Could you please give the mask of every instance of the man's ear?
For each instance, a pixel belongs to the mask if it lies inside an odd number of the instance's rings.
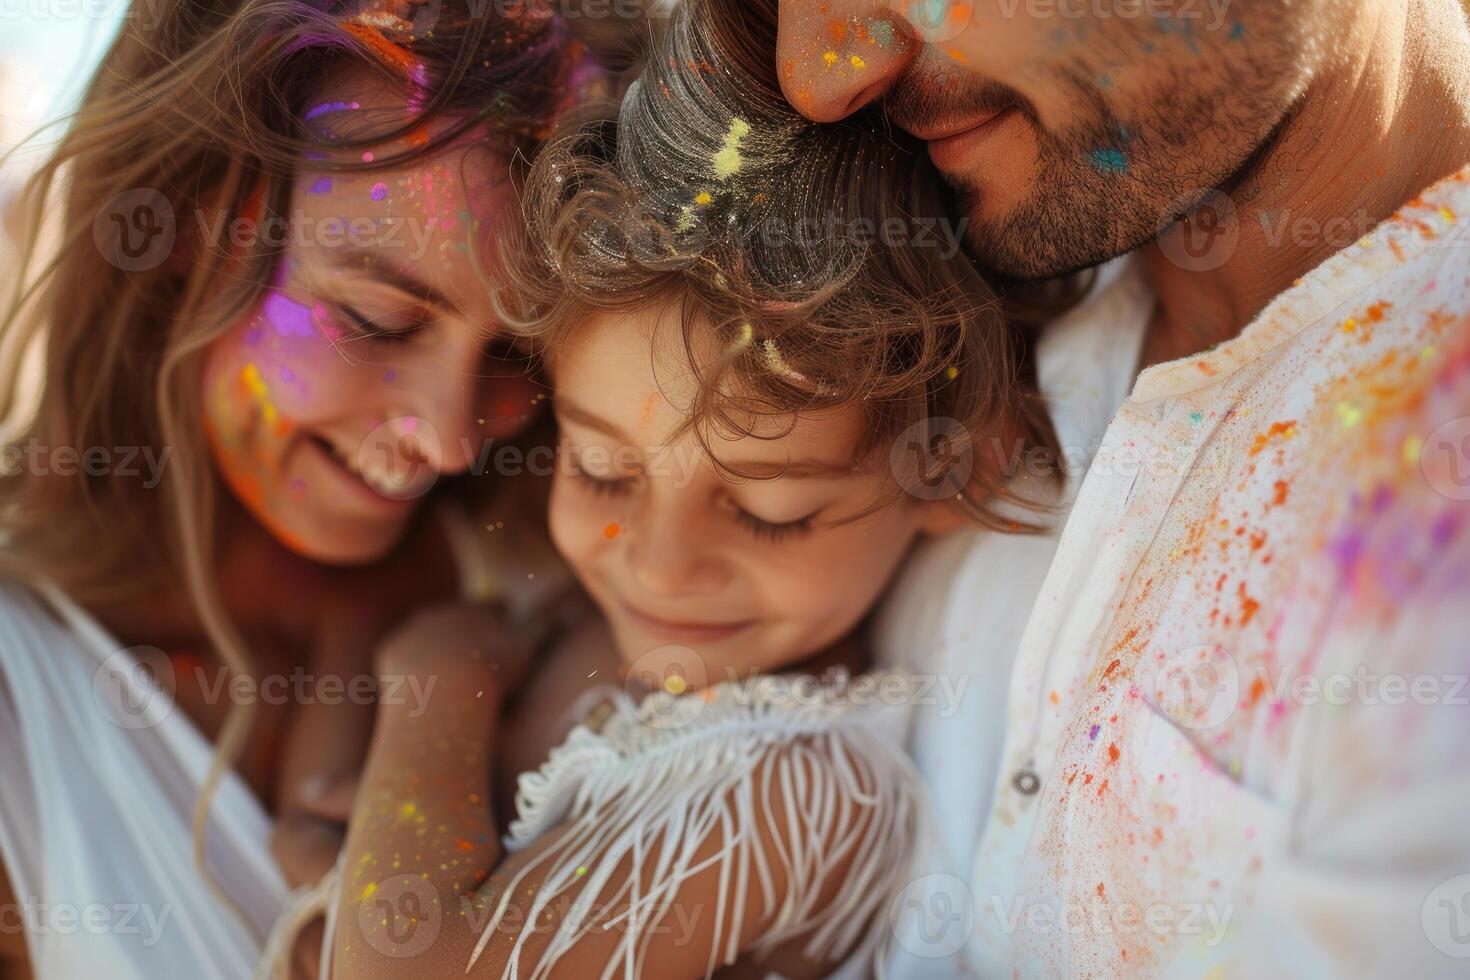
[[[943,537],[973,525],[955,504],[947,500],[921,501],[913,504],[920,508],[919,527],[920,533],[928,537]]]

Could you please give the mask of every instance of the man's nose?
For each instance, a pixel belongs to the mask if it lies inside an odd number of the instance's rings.
[[[816,122],[832,122],[843,119],[884,96],[904,76],[922,47],[909,22],[896,9],[892,0],[829,0],[826,4],[804,0],[780,0],[777,52],[778,75],[786,98],[803,115]]]

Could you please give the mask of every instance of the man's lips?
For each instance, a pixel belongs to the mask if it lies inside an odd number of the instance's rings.
[[[977,122],[971,121],[965,128],[951,127],[929,131],[933,134],[926,138],[930,159],[941,173],[949,175],[971,175],[986,157],[987,150],[999,153],[998,148],[989,146],[999,133],[1003,132],[1008,121],[1017,116],[1019,109],[1012,107],[992,114]]]
[[[1005,106],[962,120],[946,120],[938,122],[919,123],[909,122],[895,117],[894,121],[898,126],[919,139],[931,143],[966,135],[991,123],[1010,110],[1011,106]]]
[[[726,622],[679,620],[664,619],[647,612],[623,600],[623,607],[631,619],[643,628],[664,636],[695,640],[715,640],[732,636],[753,624],[753,620]]]

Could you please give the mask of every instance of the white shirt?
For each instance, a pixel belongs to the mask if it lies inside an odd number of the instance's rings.
[[[921,711],[913,750],[934,796],[949,862],[914,887],[930,918],[922,934],[902,934],[892,976],[1448,977],[1470,971],[1470,695],[1461,683],[1470,664],[1470,254],[1468,170],[1430,189],[1357,245],[1337,254],[1284,294],[1236,339],[1200,356],[1146,370],[1115,412],[1057,541],[982,535],[938,544],[919,556],[884,614],[879,636],[886,663],[974,680],[954,711]],[[1042,390],[1054,401],[1068,455],[1089,449],[1089,427],[1132,367],[1152,302],[1131,269],[1057,326],[1067,342],[1040,352]],[[1021,769],[1036,773],[1040,791],[1028,796],[1015,783]]]
[[[4,929],[25,928],[33,974],[40,980],[104,977],[120,980],[237,980],[254,976],[264,934],[285,903],[286,887],[269,852],[270,819],[238,776],[228,772],[213,803],[206,842],[211,869],[250,920],[248,928],[215,897],[193,862],[191,812],[214,749],[165,693],[149,683],[142,662],[164,670],[165,660],[119,646],[90,617],[54,589],[42,598],[14,584],[0,583],[0,848],[19,908],[5,909]]]

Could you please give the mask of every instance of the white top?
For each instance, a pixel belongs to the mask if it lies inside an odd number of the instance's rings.
[[[890,930],[886,917],[915,872],[925,808],[919,778],[903,749],[917,690],[908,676],[889,673],[824,679],[762,676],[679,696],[658,690],[637,702],[616,691],[609,715],[595,727],[579,725],[538,771],[522,774],[507,848],[520,851],[557,827],[568,827],[556,844],[505,886],[503,901],[484,930],[481,946],[493,935],[524,874],[550,862],[523,921],[533,921],[573,885],[579,902],[596,909],[623,901],[608,883],[624,878],[644,883],[626,914],[633,919],[603,976],[657,976],[657,962],[645,960],[647,943],[683,882],[716,861],[730,877],[708,972],[737,959],[745,895],[761,894],[775,922],[751,948],[759,954],[800,939],[807,956],[849,960],[832,976],[868,976]],[[543,976],[581,937],[604,923],[570,916],[561,926],[531,977]],[[787,891],[778,908],[771,886],[770,860],[759,843],[761,826],[782,842]],[[835,855],[854,856],[834,903],[819,907]],[[729,835],[717,857],[696,860],[702,845],[721,834]],[[770,786],[780,786],[787,810],[770,811]],[[516,961],[527,932],[519,938],[504,976],[518,976]]]
[[[149,682],[143,663],[162,670],[162,655],[120,647],[85,613],[52,589],[44,601],[15,584],[0,584],[0,788],[0,848],[26,928],[32,966],[37,980],[189,978],[235,980],[252,976],[262,944],[211,892],[193,863],[191,824],[197,790],[208,769],[213,747],[159,688]],[[286,889],[268,850],[270,820],[241,780],[230,772],[215,798],[207,838],[210,865],[225,888],[248,913],[254,933],[262,937],[286,901]]]
[[[1007,704],[993,715],[969,702],[948,718],[919,715],[914,751],[940,812],[951,877],[931,879],[928,931],[902,942],[892,962],[896,976],[1079,977],[1463,977],[1470,950],[1470,693],[1464,684],[1470,612],[1470,232],[1470,170],[1432,187],[1364,240],[1336,255],[1275,301],[1240,337],[1205,354],[1144,371],[1109,425],[1042,579],[1046,544],[982,535],[921,554],[883,623],[887,658],[917,671],[951,672],[961,664],[985,677],[1006,677],[1007,653],[1014,652]],[[1118,303],[1126,278],[1062,324],[1117,348],[1096,363],[1105,379],[1136,362],[1137,330],[1151,304],[1145,292]],[[1046,388],[1074,434],[1078,392]],[[1032,769],[1040,792],[1022,793],[1016,774]],[[999,754],[975,760],[974,744]],[[1069,361],[1079,378],[1089,361]]]

